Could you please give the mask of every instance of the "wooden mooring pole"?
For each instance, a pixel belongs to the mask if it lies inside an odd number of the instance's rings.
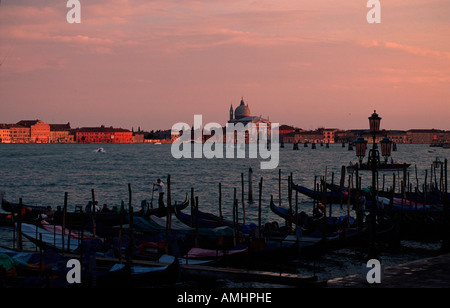
[[[92,225],[93,231],[92,231],[94,238],[96,235],[96,231],[95,214],[95,193],[94,189],[91,190],[92,196],[92,208],[90,209],[90,213],[92,221]]]
[[[123,200],[121,201],[120,216],[119,234],[118,243],[118,249],[119,259],[119,263],[122,264],[122,236],[123,232],[124,214],[125,213],[124,206],[124,202]]]
[[[219,183],[219,212],[220,222],[224,221],[223,220],[222,207],[222,186],[220,182]]]
[[[64,255],[65,237],[66,216],[67,211],[68,197],[68,192],[65,192],[64,201],[63,215],[62,222],[62,254]]]
[[[241,199],[243,214],[243,224],[246,224],[246,212],[245,208],[244,193],[244,173],[241,173]]]
[[[279,173],[278,186],[279,190],[278,188],[279,194],[279,206],[281,206],[281,169],[279,169]]]
[[[128,186],[129,198],[129,220],[130,240],[130,247],[129,252],[130,256],[129,257],[131,261],[133,257],[134,247],[134,236],[133,215],[132,196],[131,184],[129,182]]]
[[[262,190],[263,178],[261,177],[259,184],[259,191],[258,210],[258,237],[261,238],[262,236],[261,228],[262,222]]]
[[[190,204],[191,202],[191,220],[190,222],[192,227],[194,225],[194,221],[193,221],[195,213],[195,204],[194,189],[195,188],[191,187],[191,196],[190,200],[191,198]]]
[[[17,228],[17,248],[18,250],[22,250],[23,249],[22,244],[22,217],[22,198],[20,198],[19,201],[19,208]]]
[[[249,168],[248,179],[248,200],[251,204],[253,201],[253,183],[252,185],[253,172],[252,168]]]
[[[170,173],[167,178],[167,219],[166,217],[167,226],[169,230],[171,229],[172,215],[172,210],[171,191],[171,178]]]

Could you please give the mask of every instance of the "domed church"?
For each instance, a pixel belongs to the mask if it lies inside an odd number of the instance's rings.
[[[259,129],[259,125],[263,123],[267,125],[267,133],[269,137],[271,134],[271,122],[267,119],[266,119],[261,116],[252,116],[249,108],[244,101],[242,97],[239,105],[234,111],[231,104],[230,111],[230,118],[228,123],[232,124],[236,124],[241,123],[245,126],[249,123],[253,123],[254,127],[248,131],[245,132],[245,142],[248,143],[249,141],[249,135],[251,134],[255,137],[258,133]]]
[[[241,98],[240,105],[234,110],[233,111],[233,106],[231,104],[230,111],[230,118],[228,122],[229,123],[241,123],[245,125],[249,123],[254,123],[258,126],[261,123],[266,123],[269,128],[270,128],[270,124],[271,122],[267,119],[266,119],[261,116],[252,116],[250,110],[247,103],[247,105],[246,105],[243,99],[244,98]]]

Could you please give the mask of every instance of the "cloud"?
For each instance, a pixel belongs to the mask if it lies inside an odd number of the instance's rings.
[[[444,51],[435,50],[421,47],[404,44],[400,43],[389,41],[365,40],[360,40],[356,41],[357,45],[368,48],[383,48],[389,50],[395,50],[404,52],[413,55],[424,57],[429,57],[427,56],[436,57],[440,57],[450,59],[450,52]]]
[[[419,56],[424,56],[443,57],[449,59],[450,59],[450,52],[446,52],[428,49],[419,47],[406,45],[393,42],[384,42],[384,47],[390,49],[398,50],[411,54]]]

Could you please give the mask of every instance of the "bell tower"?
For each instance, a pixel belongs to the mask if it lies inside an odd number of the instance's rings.
[[[229,114],[230,114],[230,120],[233,120],[234,116],[234,113],[233,108],[231,103]]]

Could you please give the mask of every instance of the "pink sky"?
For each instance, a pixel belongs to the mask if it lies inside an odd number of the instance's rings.
[[[169,129],[177,122],[192,123],[194,114],[202,114],[204,122],[226,123],[230,104],[237,108],[242,95],[254,115],[269,116],[271,121],[303,128],[333,127],[345,129],[368,128],[368,118],[375,108],[383,119],[381,126],[386,129],[434,128],[450,130],[450,2],[446,0],[415,0],[381,1],[381,24],[368,24],[366,1],[344,0],[337,1],[269,0],[81,0],[81,24],[69,24],[66,20],[67,9],[65,0],[1,0],[0,10],[0,123],[13,123],[23,119],[40,119],[49,123],[71,123],[72,127],[104,125],[132,129]]]

